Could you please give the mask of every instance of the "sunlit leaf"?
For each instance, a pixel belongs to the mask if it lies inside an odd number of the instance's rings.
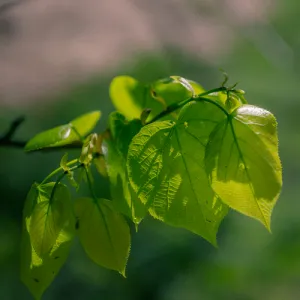
[[[84,165],[89,165],[92,161],[95,153],[100,151],[100,147],[98,147],[98,134],[94,133],[92,134],[90,134],[86,139],[83,144],[82,151],[79,160],[79,162],[86,164]]]
[[[129,119],[139,118],[145,108],[152,109],[149,118],[152,118],[160,112],[166,109],[168,105],[192,97],[193,93],[179,81],[169,77],[165,79],[160,80],[148,85],[140,83],[140,82],[133,78],[128,76],[118,76],[113,79],[110,86],[110,96],[113,103],[117,110],[123,114]],[[192,87],[196,94],[204,91],[201,86],[191,81],[189,81],[180,77],[181,79],[186,81],[188,85]],[[171,114],[168,118],[172,118]],[[173,76],[177,78],[178,76]]]
[[[166,103],[168,105],[190,98],[195,94],[196,95],[205,92],[202,86],[195,82],[184,78],[179,76],[171,76],[157,81],[152,84],[152,88],[155,92],[156,96],[162,98]]]
[[[189,91],[191,96],[194,97],[196,93],[193,88],[191,84],[184,78],[180,76],[170,76],[171,79],[173,79],[174,83],[178,83],[182,85],[187,91]]]
[[[233,112],[231,118],[225,118],[215,129],[212,133],[206,151],[205,161],[207,173],[208,173],[214,190],[222,199],[222,200],[232,208],[244,214],[259,220],[270,230],[270,221],[271,213],[281,190],[282,182],[282,176],[281,165],[278,153],[277,123],[274,116],[269,112],[263,109],[249,105],[243,105]]]
[[[21,251],[21,280],[28,288],[35,299],[40,299],[44,292],[54,279],[67,258],[73,237],[74,231],[74,219],[70,209],[69,221],[63,228],[59,234],[51,251],[41,259],[36,253],[30,242],[29,228],[31,221],[31,216],[34,209],[37,204],[44,200],[44,196],[39,191],[38,184],[34,184],[29,192],[24,206],[23,217]]]
[[[60,167],[65,171],[69,170],[69,167],[67,166],[68,160],[68,153],[65,153],[62,158],[60,162]]]
[[[204,161],[205,147],[211,132],[219,121],[224,118],[224,114],[213,104],[201,102],[191,102],[182,109],[177,122],[167,121],[153,123],[142,128],[140,132],[134,137],[129,148],[127,165],[130,183],[140,199],[149,209],[151,215],[171,225],[185,228],[200,235],[213,244],[216,244],[216,234],[220,223],[227,212],[227,206],[223,204],[211,188],[204,167]]]
[[[107,171],[107,167],[106,165],[102,147],[103,141],[106,135],[107,131],[104,132],[100,134],[98,134],[96,152],[97,150],[98,156],[96,157],[94,157],[93,162],[96,167],[98,172],[104,177],[108,177]]]
[[[83,115],[71,121],[70,123],[56,127],[40,133],[35,136],[26,144],[25,149],[27,151],[39,150],[39,149],[51,147],[58,147],[75,143],[81,142],[81,137],[85,137],[90,131],[94,129],[101,115],[100,111],[94,111]]]
[[[56,187],[55,191],[51,200],[52,190],[56,183],[50,183],[39,187],[39,196],[42,201],[39,201],[35,206],[32,212],[29,230],[31,241],[33,247],[38,256],[42,258],[47,254],[48,254],[55,244],[60,232],[70,220],[69,219],[70,215],[69,212],[71,207],[70,204],[70,195],[66,186],[60,183]]]
[[[113,103],[117,110],[124,114],[127,118],[131,119],[135,118],[139,118],[144,108],[150,108],[150,103],[157,106],[156,109],[160,110],[164,109],[160,103],[154,103],[150,93],[150,89],[146,86],[139,82],[135,79],[129,76],[119,76],[114,78],[110,85],[110,97]]]
[[[242,105],[247,103],[247,101],[244,96],[245,92],[241,90],[234,90],[227,93],[226,91],[214,92],[210,94],[205,96],[205,98],[208,98],[216,102],[226,109],[226,110],[229,114]]]
[[[114,210],[111,201],[103,199],[99,199],[96,201],[90,198],[81,198],[76,200],[75,205],[75,214],[77,218],[77,232],[81,243],[88,256],[97,264],[104,267],[118,271],[125,277],[125,269],[130,249],[130,231],[127,223],[122,215]]]

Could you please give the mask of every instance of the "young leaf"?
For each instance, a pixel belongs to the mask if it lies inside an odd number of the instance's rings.
[[[190,98],[195,95],[205,92],[204,88],[196,82],[189,80],[179,76],[171,76],[157,81],[152,84],[152,88],[155,92],[156,96],[164,99],[167,105],[181,101]]]
[[[190,92],[192,97],[194,97],[196,93],[195,92],[192,86],[185,78],[178,76],[170,76],[171,79],[176,83],[180,83],[184,88]]]
[[[56,127],[40,133],[35,136],[30,140],[28,142],[25,147],[25,151],[29,151],[38,150],[44,148],[54,147],[58,147],[71,144],[78,142],[92,130],[93,130],[97,123],[101,115],[101,111],[94,111],[83,115],[71,121],[70,123]]]
[[[92,134],[90,134],[86,139],[83,145],[81,155],[80,154],[79,162],[86,164],[84,165],[88,165],[92,162],[93,158],[93,154],[97,152],[98,136],[98,134],[94,133]]]
[[[60,183],[57,185],[52,199],[50,199],[55,183],[51,183],[38,187],[40,195],[44,198],[36,204],[32,212],[29,230],[32,245],[37,255],[42,258],[49,253],[55,244],[60,232],[70,220],[70,214],[69,212],[71,208],[70,203],[70,195],[66,186]]]
[[[96,167],[98,172],[104,177],[108,177],[107,171],[107,167],[105,161],[103,153],[102,144],[107,132],[106,130],[104,133],[98,134],[96,146],[95,149],[96,147],[97,158],[95,155],[93,161],[93,162]],[[84,169],[83,170],[84,172]]]
[[[103,199],[99,199],[96,201],[90,198],[81,198],[76,200],[75,205],[75,212],[78,222],[77,230],[81,244],[89,257],[97,264],[104,267],[118,271],[125,277],[125,269],[130,249],[130,231],[128,225],[122,215],[118,213],[113,209],[111,201]]]
[[[46,255],[41,259],[36,253],[30,242],[29,228],[30,226],[31,217],[34,207],[41,201],[43,201],[44,197],[39,191],[38,184],[34,184],[27,196],[23,212],[23,219],[21,249],[21,280],[28,288],[35,299],[40,299],[44,292],[54,279],[67,258],[74,232],[74,218],[70,212],[70,221],[61,231],[50,253]]]
[[[207,173],[208,173],[214,190],[222,199],[227,204],[232,208],[244,214],[259,220],[270,230],[270,221],[271,213],[281,190],[282,182],[282,173],[280,160],[278,154],[277,124],[274,116],[269,112],[263,109],[249,105],[243,105],[233,112],[230,118],[227,118],[217,126],[212,133],[206,150],[205,161]]]
[[[169,77],[155,82],[150,85],[144,85],[133,78],[128,76],[118,76],[113,79],[110,86],[110,96],[113,103],[117,110],[123,114],[129,119],[139,119],[144,109],[147,108],[151,109],[150,118],[152,118],[160,112],[166,109],[167,105],[192,97],[193,93],[189,90],[192,88],[196,94],[204,91],[201,86],[194,82],[190,81],[178,76],[174,76],[174,78]],[[169,120],[173,116],[168,116]]]
[[[163,106],[159,103],[154,101],[152,97],[150,92],[150,88],[137,81],[137,80],[129,76],[116,76],[112,81],[110,85],[110,97],[116,109],[125,115],[129,119],[139,118],[144,108],[151,108],[156,105],[156,110],[162,110]]]
[[[228,113],[232,113],[233,111],[239,107],[244,104],[248,104],[244,96],[245,92],[241,90],[233,90],[229,92],[224,91],[212,93],[206,96],[205,97],[210,99],[216,102],[222,106],[224,108],[225,108]]]
[[[171,225],[185,228],[201,236],[216,246],[216,234],[220,223],[227,212],[227,206],[223,204],[211,188],[203,164],[205,148],[209,135],[216,125],[224,116],[216,106],[210,103],[200,102],[191,102],[182,109],[177,122],[167,121],[155,122],[144,127],[133,139],[129,148],[127,164],[129,179],[132,186],[139,198],[149,209],[151,215]]]
[[[60,166],[64,171],[68,171],[69,169],[68,165],[67,167],[68,159],[68,153],[65,153],[62,158],[60,162]]]

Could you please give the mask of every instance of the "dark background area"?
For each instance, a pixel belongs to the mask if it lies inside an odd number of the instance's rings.
[[[292,300],[300,298],[300,205],[299,197],[300,159],[300,103],[299,99],[300,71],[299,57],[300,49],[300,2],[296,0],[278,1],[231,0],[221,1],[189,0],[131,1],[127,0],[101,1],[2,1],[0,3],[0,135],[6,131],[12,120],[22,114],[27,118],[14,139],[27,140],[38,132],[64,123],[85,112],[101,109],[103,116],[96,131],[105,129],[108,115],[113,109],[108,93],[109,83],[114,76],[128,74],[146,82],[172,75],[179,75],[199,82],[207,89],[218,87],[222,81],[221,67],[229,74],[231,83],[239,82],[239,88],[245,90],[249,102],[274,112],[279,124],[279,149],[283,167],[283,190],[272,216],[272,235],[257,222],[231,211],[221,225],[218,235],[219,249],[215,249],[201,238],[187,231],[170,227],[149,217],[142,222],[138,233],[132,235],[132,246],[125,279],[115,272],[98,267],[89,260],[76,239],[67,262],[51,286],[46,292],[43,299],[96,299],[193,300],[202,299],[259,300]],[[19,261],[22,209],[27,192],[34,181],[40,181],[58,165],[63,151],[27,154],[20,149],[0,147],[0,197],[1,201],[0,222],[0,300],[31,299],[29,292],[19,279]],[[97,176],[97,191],[100,196],[109,197],[107,183]]]

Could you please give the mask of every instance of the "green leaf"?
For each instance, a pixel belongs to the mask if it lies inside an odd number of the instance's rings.
[[[216,246],[216,234],[220,223],[227,212],[227,206],[223,204],[211,188],[204,167],[204,160],[205,148],[209,135],[219,121],[225,118],[223,114],[214,104],[203,102],[191,102],[182,109],[177,122],[167,121],[155,122],[144,127],[133,139],[129,148],[127,165],[130,183],[140,199],[149,209],[151,215],[171,225],[185,228],[201,236]]]
[[[123,115],[118,112],[114,112],[110,115],[109,122],[109,126],[110,132],[105,133],[102,146],[105,162],[107,167],[107,171],[110,181],[110,189],[114,207],[120,212],[127,216],[136,224],[140,223],[146,212],[144,205],[138,200],[135,193],[129,184],[126,166],[126,162],[129,145],[133,137],[138,133],[142,126],[141,121],[137,120],[127,121]]]
[[[139,82],[135,79],[129,76],[118,76],[113,79],[110,85],[110,97],[113,103],[117,110],[123,114],[129,119],[140,118],[142,112],[144,108],[151,108],[152,110],[151,115],[153,115],[165,108],[165,103],[161,103],[153,98],[150,87]]]
[[[192,88],[196,94],[204,91],[201,86],[194,82],[190,81],[178,76],[173,76],[174,78],[169,77],[155,82],[149,85],[145,85],[133,78],[128,76],[118,76],[113,79],[110,86],[110,97],[114,105],[118,111],[125,115],[126,118],[131,119],[139,119],[144,109],[147,108],[151,109],[150,118],[151,118],[167,108],[168,105],[192,97],[193,94],[190,89]],[[172,117],[176,117],[175,112]],[[171,114],[168,118],[172,118]]]
[[[107,134],[107,131],[102,132],[104,133],[98,134],[98,136],[96,146],[96,152],[98,153],[98,157],[94,157],[93,162],[96,167],[98,172],[104,177],[108,177],[107,171],[107,167],[105,161],[102,149],[102,144],[106,134]],[[84,172],[84,169],[83,170]]]
[[[128,150],[129,145],[133,137],[139,132],[142,127],[142,125],[141,120],[137,119],[135,119],[128,121],[123,114],[122,114],[118,112],[114,112],[110,114],[109,119],[109,127],[112,137],[114,140],[116,144],[117,148],[123,155],[125,157],[127,156]]]
[[[143,218],[146,214],[146,210],[143,204],[137,199],[136,194],[131,188],[129,183],[128,178],[126,167],[126,157],[117,149],[115,141],[113,141],[111,137],[106,137],[103,142],[103,146],[106,150],[104,153],[104,158],[107,166],[107,170],[110,181],[110,190],[113,204],[116,210],[120,212],[130,218],[135,224],[139,224]]]
[[[242,90],[233,90],[227,93],[226,91],[216,92],[210,94],[206,96],[205,97],[210,99],[216,102],[222,106],[224,108],[225,108],[228,113],[232,113],[233,111],[239,107],[244,104],[247,104],[247,101],[244,96],[245,92]]]
[[[55,183],[50,183],[38,187],[39,191],[39,196],[42,201],[39,201],[35,206],[32,212],[29,230],[31,241],[33,247],[38,256],[42,258],[49,253],[55,244],[60,232],[65,226],[69,222],[71,205],[70,204],[70,195],[66,186],[60,183],[57,184],[52,199],[50,199]]]
[[[67,165],[68,161],[68,153],[65,153],[62,158],[60,162],[60,166],[64,171],[68,171],[70,169]]]
[[[184,78],[179,76],[171,76],[157,81],[152,84],[152,88],[155,92],[156,97],[163,98],[167,105],[168,105],[190,98],[194,95],[201,94],[205,91],[202,86],[195,82]]]
[[[94,111],[83,115],[71,121],[70,123],[56,127],[40,133],[35,136],[26,144],[25,149],[27,151],[39,150],[40,149],[52,147],[58,147],[75,143],[81,142],[81,138],[85,136],[92,130],[93,130],[101,116],[101,111]]]
[[[94,154],[101,151],[101,147],[100,147],[98,138],[98,134],[94,133],[92,134],[90,134],[85,140],[83,145],[81,154],[79,159],[79,163],[80,162],[86,165],[92,164],[91,163],[93,159],[93,154]]]
[[[249,105],[243,105],[233,112],[230,118],[225,118],[215,129],[212,133],[206,150],[205,161],[207,173],[208,173],[214,190],[222,199],[227,204],[232,208],[246,215],[259,220],[270,230],[270,219],[272,210],[280,193],[282,185],[282,171],[278,151],[277,124],[274,116],[269,112],[263,109]]]
[[[25,202],[23,213],[22,238],[21,245],[21,266],[20,273],[22,282],[26,285],[35,299],[39,299],[58,273],[60,269],[65,262],[69,253],[70,248],[74,233],[74,218],[70,212],[70,220],[60,232],[51,251],[41,259],[36,253],[30,242],[30,238],[29,231],[32,213],[35,207],[39,202],[44,200],[44,195],[39,191],[38,184],[34,184],[29,192]]]
[[[172,78],[174,83],[178,83],[182,85],[185,89],[189,91],[191,96],[194,97],[196,93],[195,92],[192,86],[185,78],[178,76],[170,76],[171,80]]]
[[[97,264],[104,267],[118,271],[125,277],[125,269],[130,249],[130,231],[128,225],[122,215],[118,213],[113,209],[111,201],[103,199],[94,200],[90,198],[81,198],[76,200],[75,205],[75,213],[78,223],[77,230],[80,241],[87,255]]]

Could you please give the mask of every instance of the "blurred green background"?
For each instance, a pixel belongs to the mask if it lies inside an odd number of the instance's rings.
[[[239,82],[239,88],[245,90],[249,102],[274,112],[279,124],[280,154],[283,166],[283,190],[272,216],[272,235],[257,222],[231,211],[222,224],[218,236],[219,249],[215,249],[201,238],[184,230],[173,228],[148,218],[142,222],[138,233],[132,235],[132,247],[127,269],[127,280],[114,272],[98,267],[88,260],[77,239],[74,243],[69,259],[52,285],[46,292],[43,299],[58,299],[207,300],[215,299],[246,300],[289,300],[300,299],[300,203],[299,199],[300,165],[300,116],[299,88],[300,84],[300,4],[299,0],[273,1],[238,0],[214,1],[197,0],[181,1],[97,1],[60,1],[26,1],[12,6],[9,1],[0,1],[0,27],[0,135],[7,130],[11,121],[20,115],[26,116],[26,121],[17,132],[15,139],[26,140],[39,131],[62,124],[83,113],[100,109],[103,115],[97,130],[105,129],[108,115],[113,109],[108,97],[108,86],[114,76],[126,74],[145,82],[172,75],[179,75],[199,82],[207,89],[218,87],[222,81],[221,68],[229,74],[231,83]],[[19,280],[19,262],[22,207],[28,190],[34,181],[40,181],[58,165],[63,152],[25,154],[21,149],[1,148],[0,149],[0,193],[1,197],[0,224],[0,300],[32,299],[27,289]],[[104,197],[109,197],[107,183],[98,177],[97,193]]]

